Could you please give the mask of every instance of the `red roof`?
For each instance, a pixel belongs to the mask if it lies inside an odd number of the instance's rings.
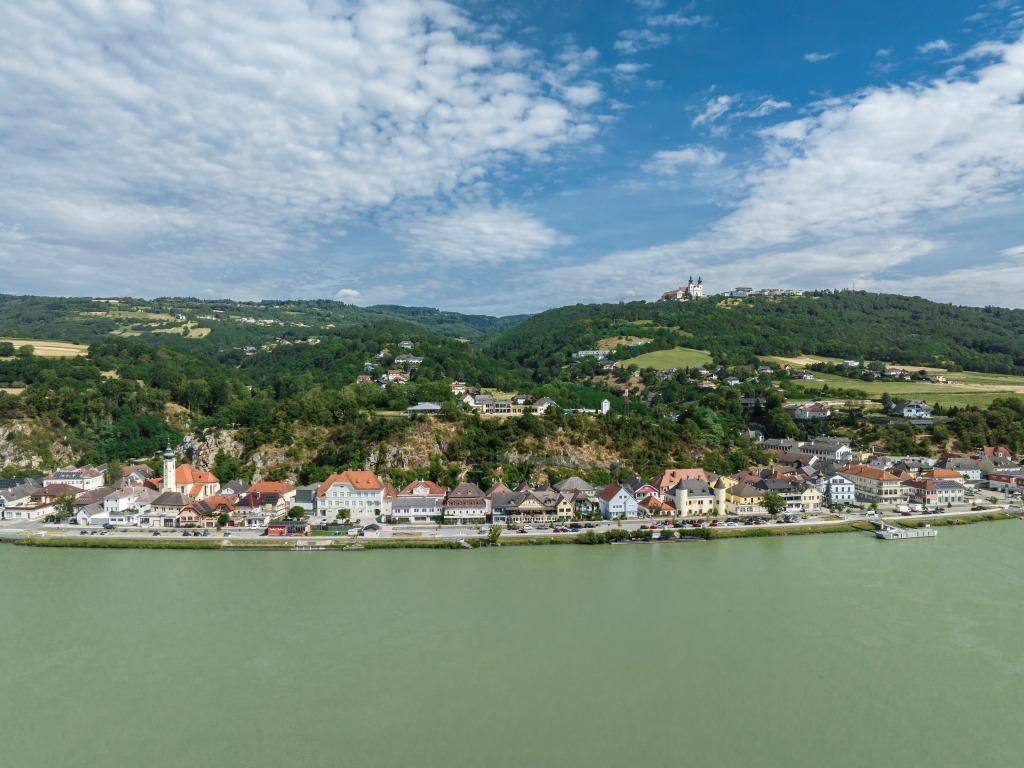
[[[276,481],[263,481],[254,484],[246,491],[250,493],[269,493],[282,494],[289,493],[294,490],[294,486],[286,482]]]
[[[622,486],[616,483],[610,483],[598,494],[599,498],[607,502],[612,500],[622,488]]]
[[[901,479],[891,472],[867,465],[850,465],[841,470],[845,474],[858,476],[881,481],[898,481]]]
[[[430,480],[420,480],[410,483],[401,490],[398,494],[403,496],[414,495],[414,490],[419,487],[425,487],[429,496],[444,496],[447,490]]]
[[[348,470],[342,473],[330,475],[317,489],[317,496],[322,497],[332,485],[338,483],[351,485],[355,490],[384,490],[384,484],[373,472],[360,470]]]

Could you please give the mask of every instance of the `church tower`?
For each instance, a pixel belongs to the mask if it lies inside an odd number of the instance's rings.
[[[176,491],[176,464],[175,455],[168,445],[166,450],[163,455],[163,475],[161,483],[161,491],[165,492],[169,491],[173,492]]]

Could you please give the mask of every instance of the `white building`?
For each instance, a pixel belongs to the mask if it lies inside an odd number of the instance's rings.
[[[626,488],[616,483],[610,483],[598,495],[597,499],[602,516],[606,519],[612,519],[621,517],[628,518],[636,518],[638,513],[638,502],[632,493]]]
[[[318,486],[312,517],[319,522],[333,522],[341,510],[348,510],[350,521],[361,526],[374,522],[378,517],[390,515],[390,505],[386,503],[385,484],[372,472],[360,470],[350,470],[337,474],[333,474]]]

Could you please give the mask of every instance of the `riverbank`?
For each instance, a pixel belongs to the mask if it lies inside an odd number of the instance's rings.
[[[766,526],[731,528],[719,527],[671,529],[660,531],[613,528],[600,531],[587,530],[575,535],[523,535],[499,538],[494,544],[484,537],[467,537],[463,539],[410,539],[404,538],[341,540],[327,540],[323,538],[223,539],[160,539],[120,537],[104,538],[52,535],[3,537],[0,541],[22,546],[67,548],[250,551],[350,551],[402,549],[467,550],[494,546],[505,547],[564,545],[590,546],[608,544],[669,544],[736,539],[843,533],[868,533],[875,529],[866,521],[832,521],[804,524],[782,524]],[[975,514],[936,516],[911,519],[889,517],[888,522],[907,528],[954,526],[1011,519],[1018,516],[1004,511]]]

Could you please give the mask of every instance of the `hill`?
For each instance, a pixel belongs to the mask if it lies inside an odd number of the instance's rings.
[[[710,298],[696,301],[578,305],[555,309],[532,316],[496,337],[488,347],[496,357],[530,369],[540,381],[571,362],[573,351],[594,348],[599,341],[610,336],[642,336],[652,339],[648,345],[621,350],[619,360],[647,352],[678,347],[708,350],[717,362],[755,362],[759,356],[817,355],[858,360],[884,360],[899,364],[1009,374],[1024,374],[1024,311],[993,307],[978,308],[943,304],[914,297],[840,290],[783,298],[754,297],[738,302]]]

